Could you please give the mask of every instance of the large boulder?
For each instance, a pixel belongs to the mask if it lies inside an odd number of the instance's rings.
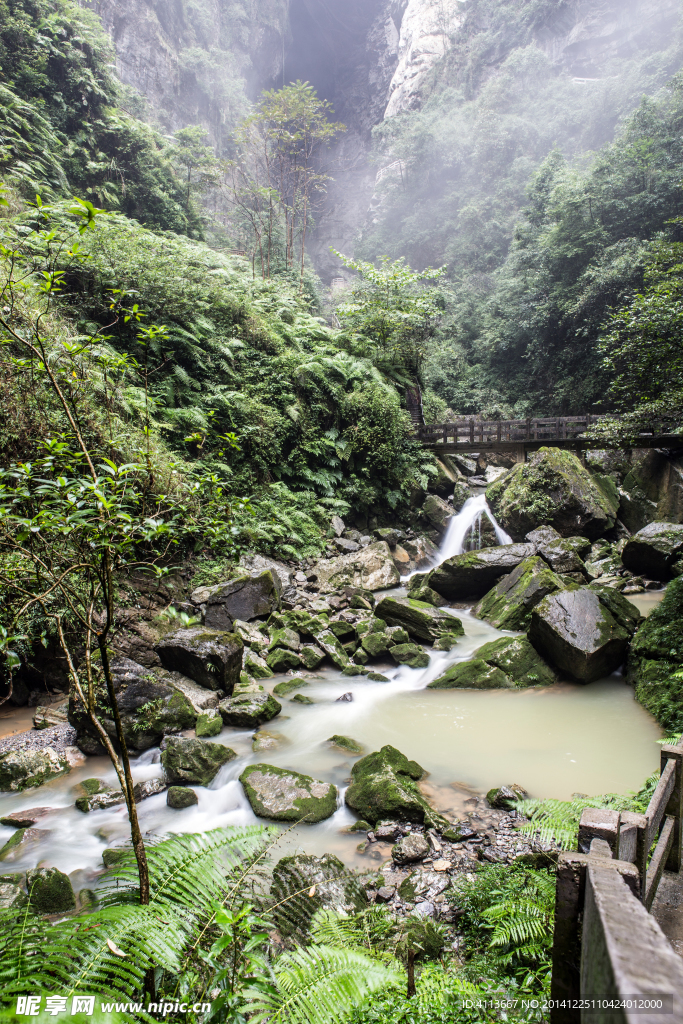
[[[425,581],[428,586],[450,600],[455,600],[483,596],[503,575],[507,575],[525,559],[535,554],[535,545],[526,543],[518,543],[491,547],[454,556],[446,560],[429,574]]]
[[[543,525],[552,525],[563,538],[580,534],[593,539],[598,538],[615,524],[618,510],[618,498],[601,487],[573,453],[553,448],[543,448],[529,455],[529,462],[516,465],[508,475],[490,485],[486,492],[487,500],[499,522],[515,540],[521,540],[532,530]]]
[[[232,696],[223,700],[219,705],[219,710],[224,724],[239,728],[256,728],[260,725],[275,718],[281,712],[281,704],[265,690],[263,686],[247,678],[235,685]]]
[[[662,601],[641,624],[631,644],[627,666],[627,681],[635,686],[636,699],[650,711],[669,734],[683,730],[683,680],[674,678],[673,673],[679,670],[683,664],[683,577],[679,577],[668,584]]]
[[[274,920],[280,934],[287,937],[294,936],[304,942],[312,918],[320,909],[328,909],[344,916],[361,911],[367,904],[367,898],[361,880],[349,871],[339,859],[328,852],[319,857],[300,853],[281,859],[274,867],[270,895],[275,906]]]
[[[464,635],[464,630],[461,620],[449,613],[424,602],[408,597],[397,597],[385,596],[376,607],[375,614],[391,627],[399,626],[404,628],[409,635],[428,642],[434,641],[446,633]]]
[[[253,574],[243,573],[231,580],[207,587],[200,587],[192,593],[192,602],[205,607],[204,622],[207,628],[231,632],[235,620],[249,621],[253,619],[266,617],[280,607],[282,584],[279,574],[271,569],[264,569]]]
[[[198,684],[193,680],[179,672],[165,670],[158,667],[155,671],[157,679],[183,694],[190,703],[197,714],[202,711],[217,707],[219,697],[214,690],[210,690]]]
[[[38,868],[27,873],[26,885],[29,895],[31,907],[35,912],[42,915],[61,914],[74,909],[76,904],[74,891],[69,876],[54,868]]]
[[[333,785],[293,771],[262,763],[247,766],[240,776],[240,780],[253,810],[258,816],[279,821],[297,821],[304,820],[308,823],[313,823],[329,818],[335,812],[337,804],[337,788]]]
[[[512,688],[516,684],[502,671],[479,658],[475,658],[470,660],[453,664],[440,676],[428,684],[427,689],[481,689]]]
[[[585,573],[585,567],[583,559],[590,553],[591,543],[586,537],[573,537],[563,538],[551,526],[545,526],[530,532],[525,539],[530,542],[535,544],[537,552],[555,573]]]
[[[197,785],[208,786],[222,766],[232,760],[237,756],[233,750],[218,743],[196,739],[176,737],[170,737],[165,740],[161,755],[161,762],[170,785]]]
[[[311,572],[316,575],[320,593],[331,593],[346,586],[350,586],[372,591],[386,589],[397,585],[400,581],[400,574],[395,565],[389,545],[383,541],[377,541],[358,551],[329,559],[322,559],[315,564]]]
[[[533,608],[547,595],[566,588],[564,582],[550,569],[545,561],[538,556],[532,556],[525,559],[510,573],[502,578],[481,600],[473,610],[476,617],[487,621],[499,629],[522,631],[528,629]]]
[[[439,536],[443,537],[454,514],[453,506],[439,496],[431,493],[426,499],[422,507],[422,516],[431,527]]]
[[[683,525],[670,523],[654,522],[646,526],[628,540],[622,552],[622,563],[634,574],[665,581],[683,575]]]
[[[243,655],[243,640],[234,633],[200,627],[192,627],[179,630],[163,638],[155,648],[165,668],[188,676],[200,685],[212,690],[222,690],[229,694],[239,679]]]
[[[194,727],[197,716],[194,706],[182,690],[156,675],[154,671],[126,658],[112,660],[111,671],[113,684],[127,746],[133,751],[143,751],[159,744],[164,735]],[[76,692],[72,690],[69,705],[69,720],[77,731],[77,744],[86,753],[98,753],[101,742],[100,737]],[[96,687],[97,700],[101,709],[100,720],[114,745],[118,746],[115,722],[109,708],[109,699],[104,682],[99,680]]]
[[[346,804],[364,820],[374,824],[383,819],[421,823],[432,825],[443,823],[443,819],[432,810],[417,786],[417,781],[424,777],[425,771],[417,762],[410,760],[393,746],[386,745],[379,751],[370,754],[355,763],[351,770],[352,781],[345,794]]]
[[[0,791],[22,791],[26,789],[39,787],[49,780],[67,773],[71,767],[65,754],[48,746],[38,750],[7,750],[0,753]]]
[[[579,587],[575,589],[558,592],[543,599],[533,610],[529,637],[535,648],[552,663],[578,681],[589,682],[612,673],[624,662],[630,638],[634,631],[627,623],[639,620],[639,612],[624,598],[615,592],[614,596],[634,611],[615,615],[607,603],[612,603],[614,611],[618,610],[615,602],[610,602],[606,588]]]
[[[557,673],[538,653],[526,637],[503,637],[484,645],[475,652],[476,658],[484,661],[490,666],[502,670],[515,686],[522,687],[553,684],[557,678]]]

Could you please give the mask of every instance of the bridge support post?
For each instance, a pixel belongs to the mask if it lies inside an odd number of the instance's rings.
[[[524,443],[516,444],[515,453],[515,459],[516,463],[524,463],[526,460],[526,449]]]

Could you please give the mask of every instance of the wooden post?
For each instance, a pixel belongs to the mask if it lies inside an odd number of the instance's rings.
[[[683,741],[675,746],[664,746],[661,750],[661,770],[663,771],[670,760],[675,761],[675,779],[674,788],[666,807],[665,814],[671,816],[674,820],[673,840],[670,852],[665,867],[668,871],[680,872],[682,859],[681,822],[683,815],[683,787],[682,783],[683,763]]]
[[[497,441],[500,442],[501,440],[501,432],[502,424],[500,420],[499,419],[497,426]]]
[[[474,420],[470,419],[469,423],[470,433],[470,442],[474,444]]]
[[[526,423],[526,438],[529,439],[531,438],[531,418],[527,418]]]

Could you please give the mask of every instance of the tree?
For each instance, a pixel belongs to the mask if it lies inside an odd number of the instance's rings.
[[[310,83],[298,81],[282,89],[265,92],[254,113],[244,121],[235,136],[241,155],[235,163],[231,188],[234,203],[242,209],[249,209],[265,276],[269,276],[277,214],[283,219],[286,266],[291,269],[297,259],[300,267],[300,291],[303,285],[306,236],[316,204],[324,194],[329,176],[317,169],[315,158],[319,150],[346,129],[344,125],[330,122],[331,104],[319,98]],[[265,237],[266,255],[262,256]]]
[[[377,268],[373,263],[354,260],[332,249],[345,266],[359,274],[360,281],[353,291],[353,301],[337,306],[337,313],[356,344],[373,350],[375,362],[389,372],[402,368],[414,377],[418,376],[427,352],[428,342],[433,335],[441,312],[433,293],[420,286],[422,282],[437,280],[445,274],[446,268],[427,268],[421,272],[412,271],[403,258],[393,260],[388,256],[381,257]]]
[[[220,163],[214,154],[213,148],[205,144],[208,133],[202,126],[189,126],[176,132],[170,152],[172,159],[185,170],[186,178],[185,192],[186,196],[186,208],[189,213],[193,195],[202,195],[208,188],[217,185]]]

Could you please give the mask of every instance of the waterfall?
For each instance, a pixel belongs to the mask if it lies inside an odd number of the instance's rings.
[[[460,512],[453,516],[449,524],[448,529],[437,556],[435,564],[439,564],[449,558],[462,553],[466,550],[466,541],[470,533],[476,530],[478,540],[477,544],[471,546],[479,548],[481,544],[481,520],[484,515],[488,518],[494,529],[498,544],[512,544],[512,538],[499,526],[487,504],[486,495],[482,493],[467,500]]]

